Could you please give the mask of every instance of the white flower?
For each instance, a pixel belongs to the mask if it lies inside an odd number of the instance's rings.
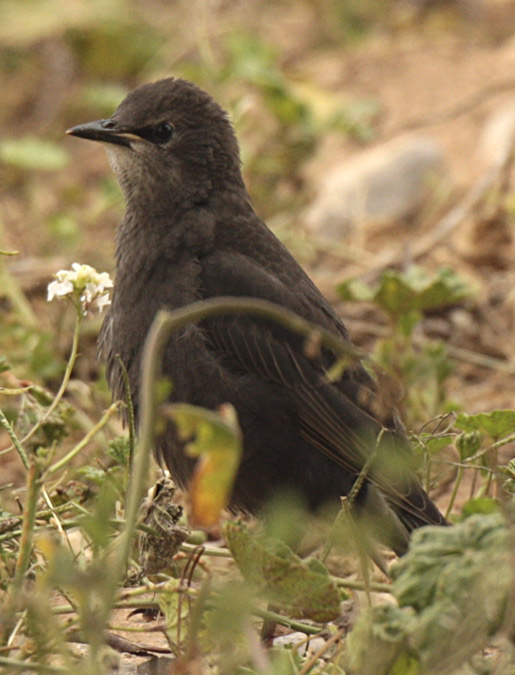
[[[110,304],[109,289],[113,288],[113,283],[108,273],[100,273],[90,266],[73,263],[72,270],[61,270],[56,273],[56,280],[50,283],[47,290],[47,300],[51,301],[56,297],[60,298],[67,297],[80,304],[82,310],[85,315],[94,309],[100,312]]]
[[[47,288],[47,300],[50,301],[57,297],[62,297],[71,294],[74,290],[72,282],[67,279],[60,279],[61,274],[65,271],[62,270],[56,274],[56,280],[50,283]]]
[[[111,300],[108,294],[104,292],[104,294],[98,296],[95,301],[96,308],[99,314],[100,313],[101,313],[105,307],[109,306],[111,304]]]

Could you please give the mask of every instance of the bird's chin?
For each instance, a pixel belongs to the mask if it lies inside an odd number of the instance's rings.
[[[130,147],[105,143],[104,145],[110,166],[115,175],[119,178],[124,174],[129,164],[131,164],[131,155],[132,151]]]

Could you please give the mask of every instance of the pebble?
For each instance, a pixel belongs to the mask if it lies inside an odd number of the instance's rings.
[[[414,218],[432,194],[436,183],[445,173],[444,151],[434,139],[424,136],[410,136],[388,142],[364,151],[337,165],[327,174],[316,198],[306,214],[305,223],[310,234],[329,240],[342,240],[359,228],[369,225],[384,225],[402,220],[406,222]]]

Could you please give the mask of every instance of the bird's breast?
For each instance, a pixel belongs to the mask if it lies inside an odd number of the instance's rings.
[[[122,360],[127,370],[133,396],[137,395],[139,388],[141,360],[146,337],[157,313],[161,310],[171,311],[189,304],[199,299],[199,279],[198,266],[193,259],[173,262],[163,257],[147,267],[143,265],[136,268],[121,265],[117,272],[112,304],[103,329],[101,341],[101,348],[105,355],[107,363],[107,376],[111,387],[119,397],[124,394],[118,357]],[[184,337],[188,330],[172,335],[167,350],[177,355],[174,361],[181,362],[187,357],[188,341]]]

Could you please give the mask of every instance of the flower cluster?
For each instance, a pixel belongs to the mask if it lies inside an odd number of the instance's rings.
[[[108,273],[100,273],[90,266],[73,263],[71,270],[59,270],[55,275],[55,280],[48,285],[47,292],[47,301],[57,298],[69,297],[86,315],[96,309],[99,313],[111,303],[109,291],[114,285]]]

